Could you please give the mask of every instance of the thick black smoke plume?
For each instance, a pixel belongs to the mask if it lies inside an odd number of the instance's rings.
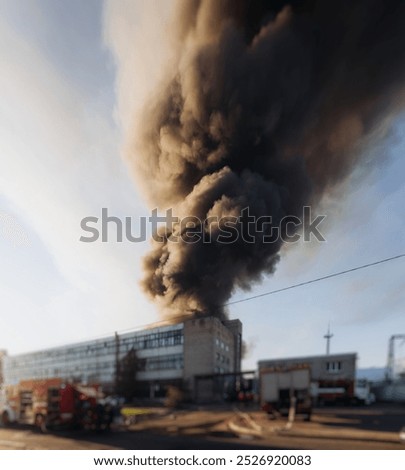
[[[139,174],[147,186],[149,200],[160,209],[171,207],[178,217],[195,216],[202,220],[214,216],[238,216],[246,206],[255,217],[272,216],[275,227],[284,216],[301,216],[303,206],[318,203],[323,195],[346,177],[383,124],[399,111],[403,103],[405,59],[405,2],[384,0],[297,1],[245,0],[184,0],[178,4],[173,37],[179,49],[175,70],[168,68],[165,82],[148,105],[133,148],[133,159]],[[163,243],[156,242],[145,261],[146,274],[143,285],[150,296],[159,302],[166,312],[180,314],[197,311],[221,316],[225,314],[222,306],[237,288],[247,288],[264,274],[274,271],[282,241],[267,243],[250,243],[240,237],[227,244],[217,242],[219,226],[204,227],[212,232],[212,243],[172,242],[168,232]],[[181,230],[178,225],[172,231],[172,238]]]

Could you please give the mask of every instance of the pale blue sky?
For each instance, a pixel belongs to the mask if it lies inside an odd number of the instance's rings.
[[[0,261],[0,288],[1,310],[0,347],[14,353],[90,338],[150,323],[159,318],[156,307],[149,303],[138,287],[141,259],[149,244],[107,243],[84,244],[79,242],[81,217],[99,215],[103,206],[115,215],[138,217],[149,213],[120,156],[127,101],[136,101],[146,89],[148,57],[158,52],[159,40],[150,52],[138,31],[150,2],[120,0],[108,3],[104,12],[102,1],[0,0],[0,49],[3,60],[0,78]],[[244,366],[252,369],[258,359],[323,353],[325,349],[324,335],[329,321],[334,335],[331,345],[332,352],[358,352],[361,367],[385,365],[389,335],[405,332],[405,260],[397,261],[282,293],[235,305],[230,308],[231,318],[241,318],[249,351]],[[379,163],[354,174],[342,193],[325,202],[324,212],[328,215],[325,229],[326,243],[297,244],[284,250],[277,272],[247,293],[237,292],[232,300],[236,300],[405,252],[404,228],[405,175],[405,118],[399,118],[387,141],[368,151],[371,159]],[[125,95],[127,76],[138,92]],[[398,358],[405,359],[405,346],[398,346]],[[113,44],[114,53],[107,48]]]

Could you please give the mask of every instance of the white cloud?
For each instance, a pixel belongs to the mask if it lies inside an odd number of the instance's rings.
[[[6,240],[10,242],[14,246],[29,246],[30,242],[28,232],[24,228],[13,215],[4,211],[0,211],[0,237],[2,237]]]
[[[30,265],[31,273],[41,275],[44,291],[56,273],[65,281],[56,293],[49,292],[46,303],[39,304],[24,298],[24,306],[18,298],[18,285],[1,286],[1,290],[7,301],[4,311],[9,331],[20,325],[17,342],[0,332],[0,342],[11,350],[21,349],[95,335],[144,323],[146,310],[153,317],[153,311],[145,302],[137,287],[140,254],[146,247],[133,244],[102,243],[88,244],[79,242],[81,218],[90,215],[98,215],[102,207],[109,207],[111,213],[135,215],[142,210],[119,156],[117,131],[111,127],[107,117],[99,115],[94,109],[88,109],[86,99],[75,90],[42,55],[40,51],[15,33],[5,21],[0,20],[0,53],[3,59],[0,75],[0,166],[0,190],[17,211],[16,215],[41,242],[42,246],[35,245],[32,250],[49,252],[54,266],[45,272]],[[32,327],[36,329],[36,340],[32,343]],[[36,316],[34,326],[31,315]],[[9,262],[7,269],[14,269]]]

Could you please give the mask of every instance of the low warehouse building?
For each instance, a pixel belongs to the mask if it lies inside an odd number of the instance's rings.
[[[311,372],[312,390],[313,397],[319,402],[334,402],[336,401],[349,402],[354,398],[355,394],[356,361],[357,357],[356,353],[342,353],[316,356],[298,357],[282,359],[261,360],[258,364],[259,372],[269,368],[278,368],[283,369],[291,367],[297,367],[308,366]]]

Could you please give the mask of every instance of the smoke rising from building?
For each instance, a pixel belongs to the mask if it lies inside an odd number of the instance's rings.
[[[136,126],[128,138],[130,145],[129,159],[144,187],[145,195],[152,206],[162,209],[171,207],[177,217],[194,216],[200,218],[238,216],[246,206],[254,217],[271,216],[274,227],[286,216],[300,217],[305,205],[317,206],[324,194],[338,185],[361,160],[361,156],[402,107],[404,101],[405,37],[405,2],[377,0],[327,2],[323,1],[185,0],[177,3],[171,38],[175,60],[168,66],[162,83],[145,104],[141,125]],[[202,227],[212,232],[212,243],[172,243],[168,231],[164,233],[165,242],[155,242],[145,261],[144,289],[167,315],[200,312],[225,316],[223,305],[237,288],[247,289],[265,274],[274,272],[282,243],[249,243],[240,236],[227,244],[218,243],[216,237],[222,227]]]

